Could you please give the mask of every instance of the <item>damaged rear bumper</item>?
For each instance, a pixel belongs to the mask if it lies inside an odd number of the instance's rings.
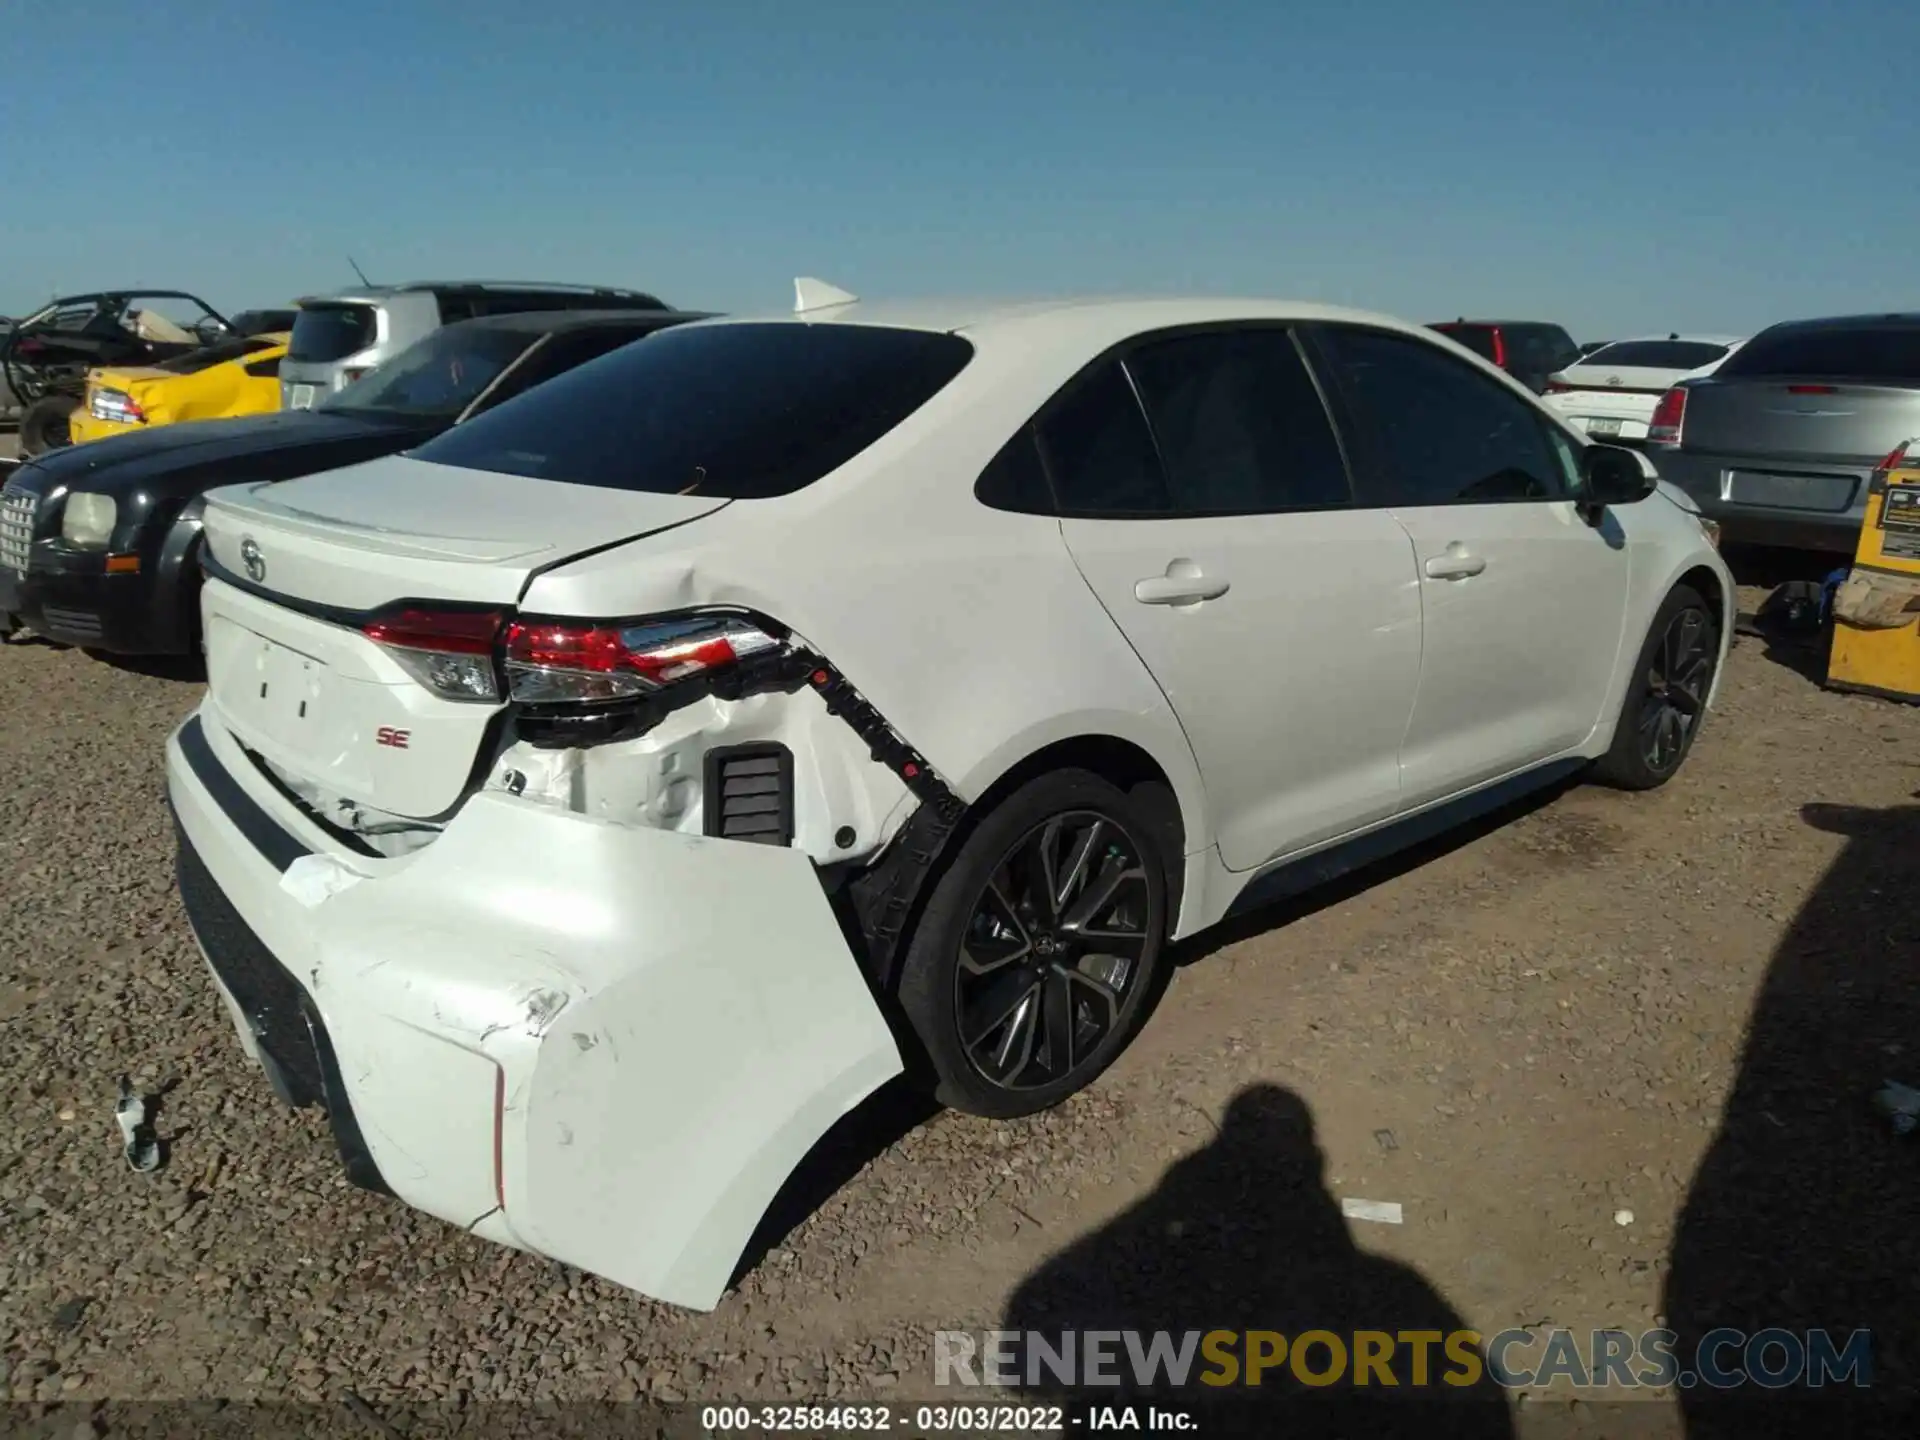
[[[829,1126],[903,1068],[898,1049],[804,852],[607,822],[487,791],[472,797],[433,845],[397,861],[345,854],[265,786],[215,720],[192,716],[168,742],[168,785],[180,832],[182,888],[194,926],[245,1043],[291,1102],[325,1104],[351,1177],[488,1238],[547,1255],[668,1302],[706,1310],[718,1302],[753,1230],[783,1181]]]

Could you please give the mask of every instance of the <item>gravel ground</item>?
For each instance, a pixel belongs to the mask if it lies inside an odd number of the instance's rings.
[[[1822,692],[1785,653],[1747,639],[1735,649],[1720,710],[1680,781],[1648,796],[1576,788],[1307,904],[1192,947],[1146,1033],[1100,1085],[1053,1113],[1015,1124],[925,1112],[889,1095],[847,1124],[786,1202],[759,1259],[714,1315],[679,1313],[347,1188],[319,1117],[285,1112],[243,1058],[173,898],[160,746],[200,687],[34,642],[0,647],[0,1079],[0,1396],[64,1404],[47,1425],[128,1426],[105,1401],[357,1399],[381,1414],[467,1396],[532,1401],[928,1397],[933,1330],[1116,1321],[1153,1327],[1651,1326],[1871,1326],[1878,1384],[1909,1394],[1917,1355],[1912,1143],[1892,1139],[1864,1102],[1883,1075],[1917,1077],[1910,878],[1920,846],[1920,711]],[[149,1178],[124,1167],[110,1110],[122,1072],[163,1098],[170,1164]],[[1636,1411],[1634,1434],[1679,1433],[1682,1404],[1666,1394]],[[1343,1221],[1336,1199],[1398,1201],[1401,1226]],[[1523,1434],[1538,1416],[1576,1414],[1546,1394],[1510,1411]]]

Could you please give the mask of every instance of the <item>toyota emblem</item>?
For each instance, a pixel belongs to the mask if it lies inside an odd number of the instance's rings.
[[[240,557],[247,575],[254,583],[263,583],[266,570],[264,558],[258,543],[250,536],[243,537],[239,550]]]

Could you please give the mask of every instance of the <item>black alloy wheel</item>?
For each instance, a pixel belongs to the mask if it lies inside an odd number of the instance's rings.
[[[1691,736],[1705,711],[1718,649],[1711,621],[1704,611],[1689,607],[1672,614],[1649,658],[1637,725],[1642,756],[1650,772],[1671,775],[1685,755]]]
[[[1121,1024],[1126,1001],[1146,959],[1152,907],[1142,848],[1117,820],[1092,809],[1054,815],[1021,836],[994,867],[967,920],[954,972],[956,1017],[962,1049],[979,1076],[998,1087],[1017,1092],[1057,1084],[1091,1061]]]
[[[1594,766],[1594,778],[1619,788],[1641,790],[1661,786],[1677,774],[1696,742],[1706,720],[1721,649],[1719,610],[1689,585],[1679,585],[1670,592],[1655,615],[1629,681],[1611,746]]]
[[[912,1035],[903,1053],[910,1073],[942,1105],[1002,1120],[1043,1111],[1087,1086],[1122,1052],[1153,1007],[1165,970],[1173,870],[1183,856],[1177,806],[1163,785],[1148,780],[1124,789],[1092,771],[1068,767],[1035,775],[968,821],[934,879],[901,957],[894,993]]]

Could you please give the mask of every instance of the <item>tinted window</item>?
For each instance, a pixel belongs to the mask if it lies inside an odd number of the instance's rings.
[[[792,493],[846,463],[918,410],[965,366],[973,352],[968,342],[952,334],[845,324],[739,323],[673,329],[590,362],[467,421],[411,453],[437,463],[620,489],[755,499]]]
[[[1152,437],[1132,387],[1118,361],[1108,361],[1074,383],[1040,421],[1039,434],[1043,457],[1062,512],[1098,515],[1165,515],[1170,503]]]
[[[1705,342],[1675,341],[1631,341],[1605,346],[1590,354],[1582,363],[1598,366],[1634,367],[1689,371],[1714,363],[1727,353],[1728,346]]]
[[[1434,347],[1412,339],[1379,332],[1335,328],[1325,333],[1328,349],[1376,438],[1379,479],[1389,503],[1420,505],[1559,498],[1567,492],[1564,475],[1548,444],[1545,422],[1526,401]]]
[[[367,375],[326,398],[319,408],[330,411],[374,412],[425,418],[451,418],[459,413],[529,346],[535,337],[480,327],[443,327]]]
[[[1863,324],[1811,327],[1783,326],[1761,333],[1729,358],[1715,374],[1722,377],[1815,376],[1910,383],[1920,381],[1920,326]]]
[[[1034,514],[1052,514],[1055,509],[1053,495],[1040,459],[1037,442],[1032,428],[1024,426],[987,466],[976,484],[976,497],[984,504],[997,509]]]
[[[520,393],[641,338],[662,327],[606,327],[547,335],[486,400],[486,408],[491,408]]]
[[[1351,498],[1342,456],[1318,392],[1289,334],[1280,330],[1245,330],[1160,341],[1135,351],[1126,361],[1157,440],[1175,513],[1258,513],[1346,504]]]
[[[174,374],[194,374],[214,366],[231,362],[273,347],[273,342],[258,338],[243,338],[229,340],[156,362],[153,367]]]
[[[1520,371],[1549,373],[1573,362],[1579,356],[1578,348],[1567,334],[1557,327],[1545,325],[1517,325],[1503,328],[1502,333],[1508,348],[1509,367]]]
[[[236,335],[253,336],[290,331],[296,320],[296,312],[292,310],[246,310],[230,317],[229,322]]]
[[[374,343],[376,332],[376,317],[373,307],[364,305],[321,304],[300,308],[294,320],[286,359],[298,363],[326,363],[347,357]]]
[[[1493,330],[1484,326],[1436,325],[1430,327],[1457,343],[1490,361],[1495,361],[1496,353]]]

